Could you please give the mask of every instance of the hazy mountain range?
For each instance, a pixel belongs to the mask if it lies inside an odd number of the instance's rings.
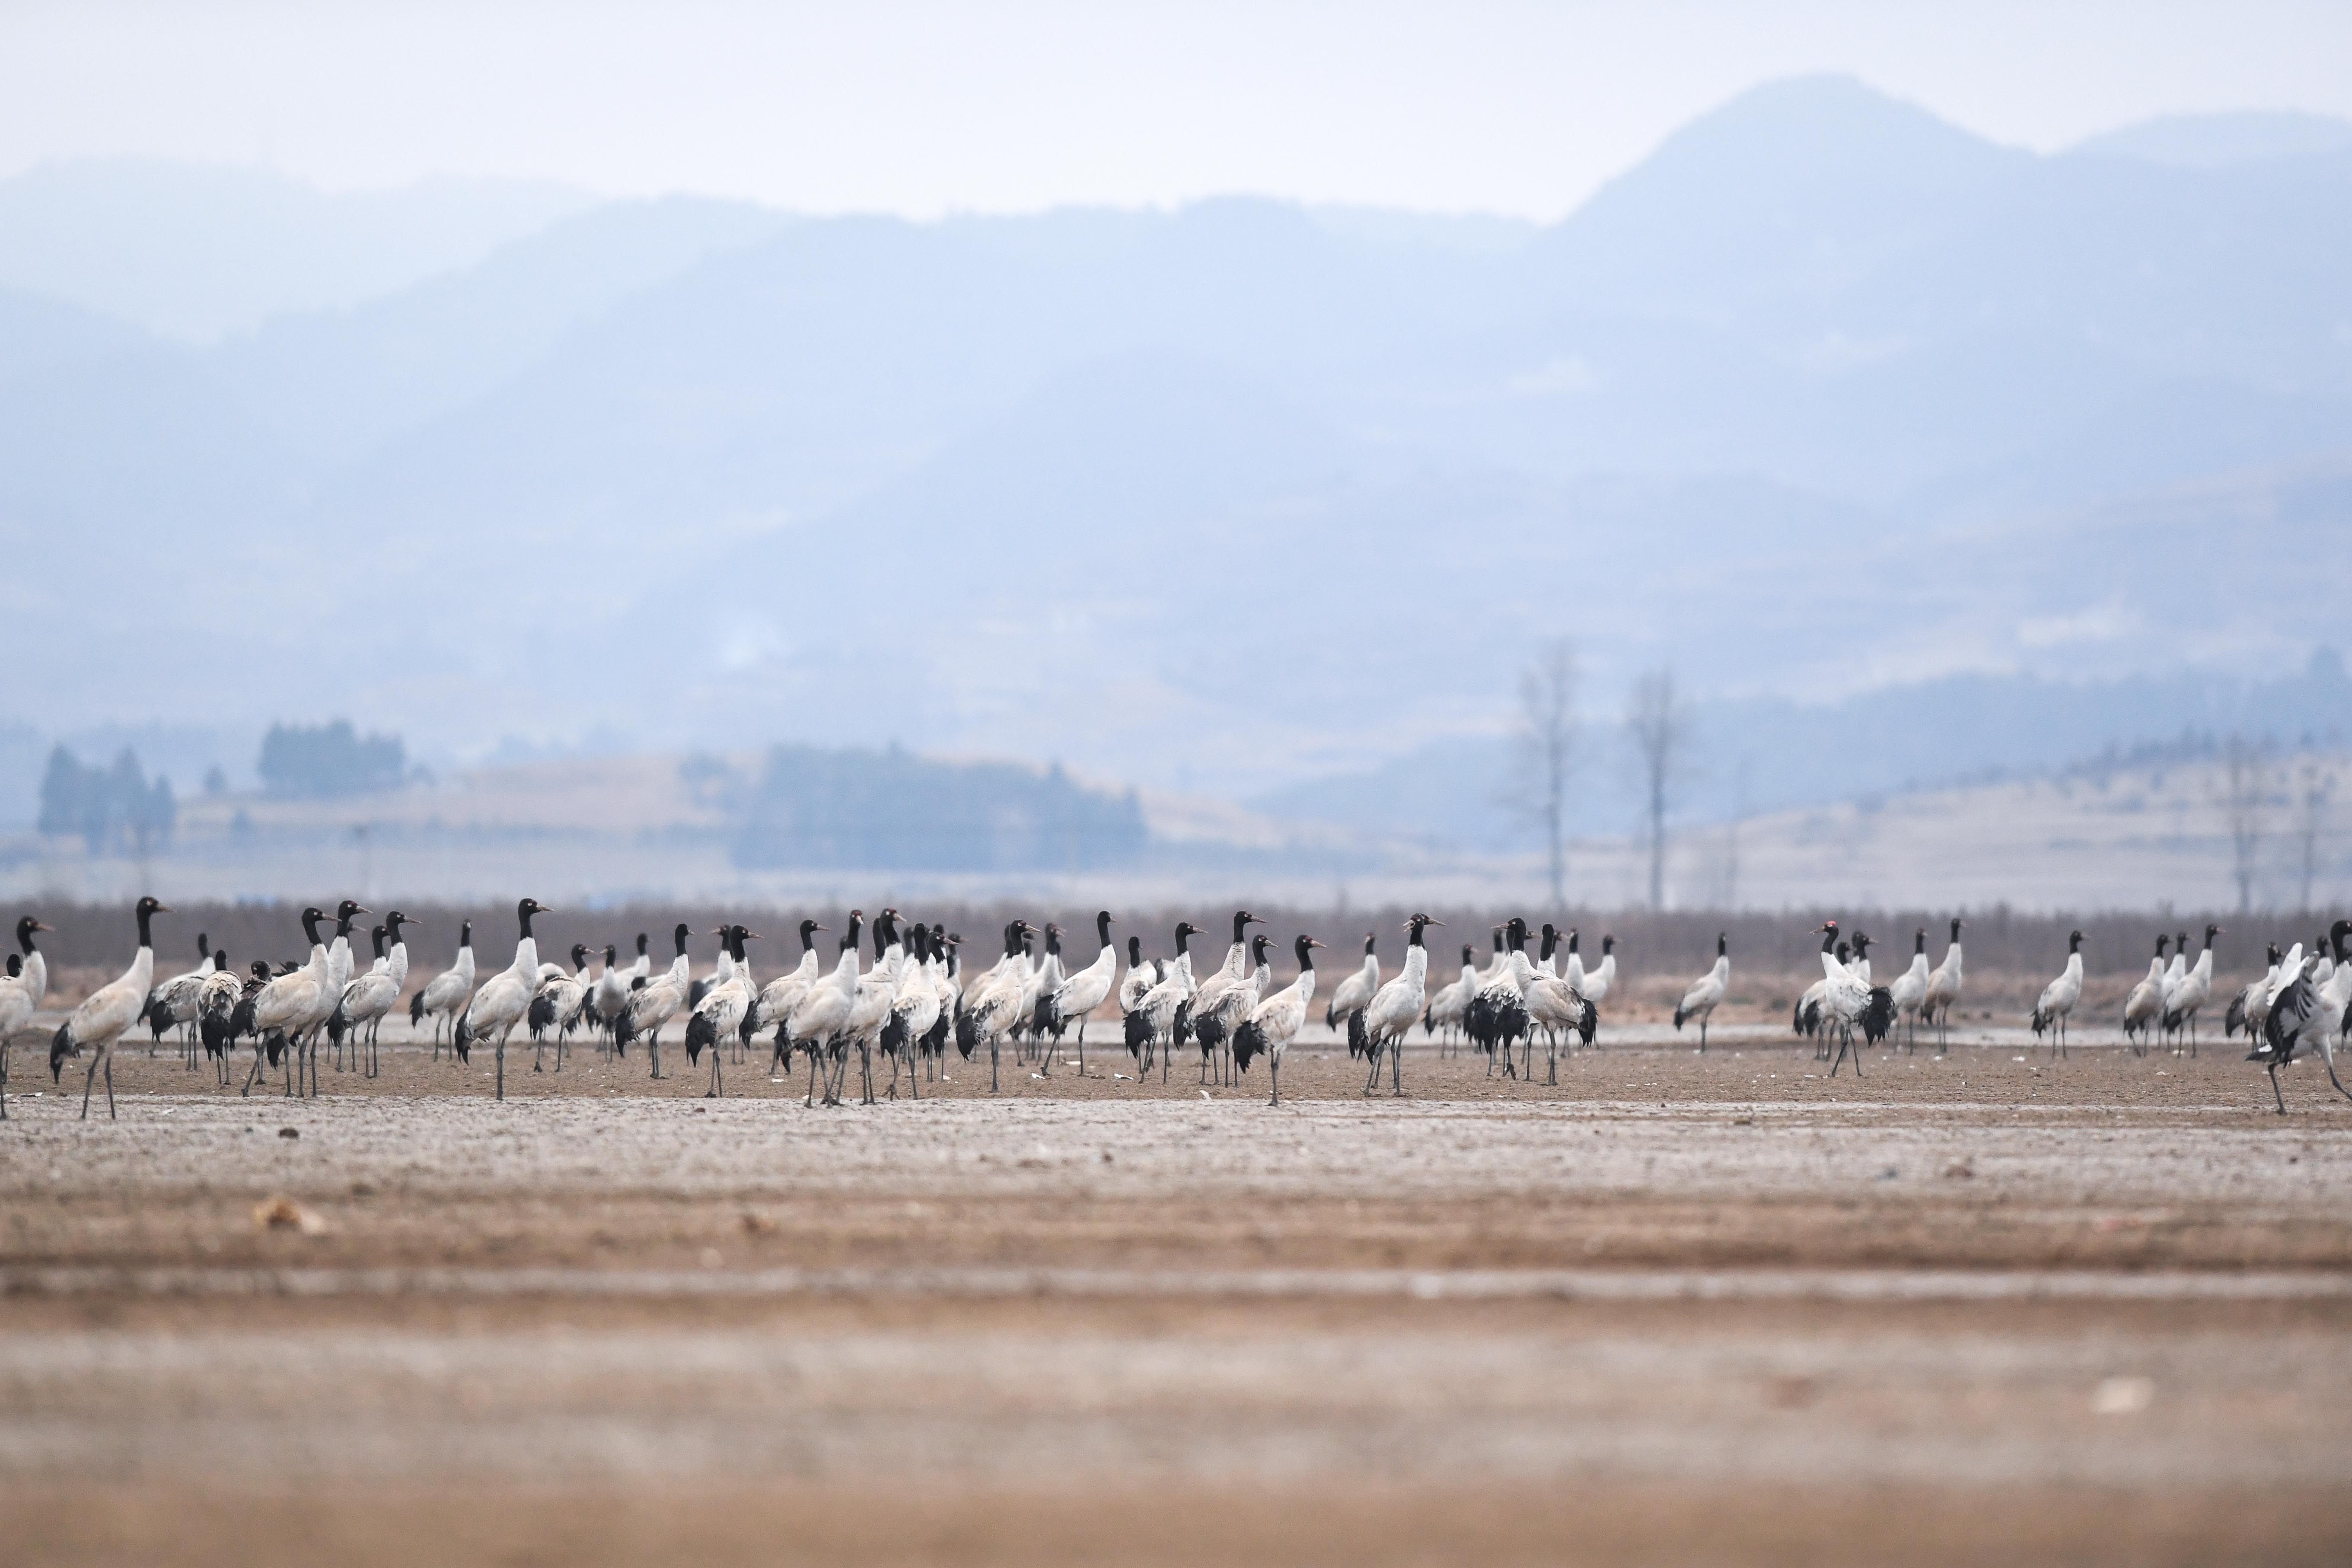
[[[73,164],[0,182],[0,518],[16,545],[4,592],[16,637],[43,655],[0,716],[39,735],[152,721],[252,735],[272,720],[348,716],[434,759],[521,741],[665,746],[896,742],[946,753],[1060,760],[1092,776],[1315,805],[1402,758],[1433,756],[1483,803],[1519,662],[1542,637],[1580,640],[1595,715],[1612,714],[1634,671],[1669,662],[1701,697],[1752,713],[1970,672],[2062,681],[2293,677],[2336,629],[2352,466],[2352,126],[2285,115],[2168,119],[2047,157],[1993,145],[1846,79],[1812,78],[1760,89],[1692,124],[1559,225],[1318,209],[1259,200],[937,221],[802,217],[705,200],[593,204],[548,187],[437,186],[373,197],[292,195],[260,174]],[[1940,776],[2015,761],[1947,731]],[[2030,708],[2032,756],[2089,752]],[[1831,725],[1816,742],[1835,752],[1873,740]],[[2155,704],[2150,734],[2196,721]]]

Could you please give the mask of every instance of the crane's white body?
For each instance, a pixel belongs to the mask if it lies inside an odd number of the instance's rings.
[[[86,1118],[92,1080],[103,1070],[106,1076],[110,1119],[114,1115],[110,1058],[115,1042],[142,1015],[153,987],[153,953],[147,928],[147,912],[159,907],[143,898],[139,905],[140,943],[129,966],[121,977],[92,993],[70,1013],[53,1038],[51,1055],[53,1077],[58,1074],[63,1059],[92,1052],[86,1078],[81,1116]]]
[[[1674,1021],[1678,1031],[1685,1022],[1696,1020],[1701,1029],[1701,1050],[1705,1049],[1707,1030],[1711,1016],[1727,994],[1730,965],[1727,952],[1720,951],[1720,942],[1718,955],[1711,970],[1689,985],[1678,1005]]]

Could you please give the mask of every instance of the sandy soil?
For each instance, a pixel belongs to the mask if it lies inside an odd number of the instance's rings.
[[[504,1105],[485,1076],[401,1044],[373,1081],[326,1069],[317,1100],[222,1091],[166,1056],[118,1059],[119,1121],[75,1121],[79,1095],[14,1093],[0,1143],[0,1481],[11,1561],[455,1562],[837,1561],[2352,1561],[2352,1105],[2298,1066],[2284,1120],[2238,1051],[2178,1058],[2093,1048],[2059,1063],[2000,1036],[1944,1058],[1874,1053],[1860,1083],[1761,1029],[1728,1032],[1705,1058],[1633,1030],[1560,1065],[1559,1087],[1487,1079],[1482,1064],[1414,1053],[1404,1099],[1366,1098],[1342,1047],[1294,1052],[1276,1110],[1258,1071],[1243,1086],[1129,1082],[1123,1052],[1040,1077],[1007,1059],[999,1098],[967,1063],[914,1100],[825,1110],[746,1063],[715,1101],[673,1045],[667,1080],[581,1052],[557,1076],[512,1053]]]

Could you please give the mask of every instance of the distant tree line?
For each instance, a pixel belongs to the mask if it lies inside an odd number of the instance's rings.
[[[734,858],[747,868],[822,868],[951,871],[1081,870],[1131,862],[1145,847],[1147,834],[1137,796],[1086,790],[1056,766],[1043,773],[1011,764],[956,764],[919,758],[899,749],[833,751],[782,744],[770,751],[760,780],[739,796]]]
[[[404,742],[398,736],[373,734],[361,737],[347,720],[318,725],[273,724],[263,741],[257,770],[267,793],[282,797],[326,798],[395,789],[405,781],[408,770]]]
[[[90,856],[122,853],[142,857],[169,849],[176,825],[177,803],[170,780],[160,774],[150,781],[131,748],[122,749],[110,767],[86,765],[62,743],[52,751],[43,777],[37,826],[43,834],[80,836]]]

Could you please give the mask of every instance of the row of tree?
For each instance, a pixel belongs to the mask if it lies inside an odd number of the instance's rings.
[[[1545,835],[1549,851],[1549,879],[1554,907],[1565,907],[1568,791],[1573,776],[1585,761],[1577,702],[1580,678],[1573,641],[1561,637],[1546,642],[1521,675],[1513,771],[1505,799]],[[1689,705],[1679,692],[1671,668],[1662,668],[1637,678],[1623,719],[1623,730],[1642,784],[1643,830],[1649,860],[1649,901],[1652,909],[1664,909],[1669,815],[1674,791],[1685,774],[1695,728]]]
[[[176,826],[178,805],[169,779],[158,773],[151,782],[133,750],[124,747],[110,766],[86,765],[62,743],[53,750],[43,776],[37,827],[43,834],[80,836],[89,855],[128,854],[142,858],[168,849]]]

